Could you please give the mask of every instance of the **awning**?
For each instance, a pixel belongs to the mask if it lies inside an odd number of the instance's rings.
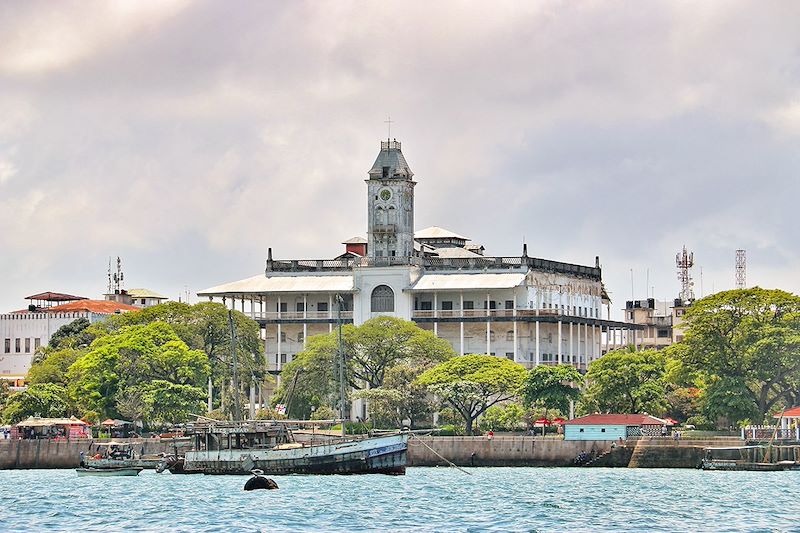
[[[424,274],[410,287],[410,291],[457,290],[502,289],[509,289],[522,285],[525,279],[525,273],[509,273],[453,274]]]
[[[353,277],[351,273],[340,275],[316,275],[312,274],[289,276],[270,276],[260,275],[206,289],[198,292],[197,296],[215,296],[249,294],[282,293],[339,292],[348,292],[353,291]]]
[[[17,427],[43,427],[71,425],[87,425],[86,423],[74,417],[67,418],[50,418],[30,417],[27,419],[16,424]]]

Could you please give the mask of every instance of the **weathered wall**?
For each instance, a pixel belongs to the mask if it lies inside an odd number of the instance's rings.
[[[631,468],[697,468],[704,455],[703,451],[705,447],[720,446],[740,446],[745,443],[739,439],[693,440],[677,441],[655,437],[646,437],[638,439],[635,443],[631,459],[628,465]]]
[[[98,453],[100,440],[83,440],[61,441],[39,439],[35,440],[8,440],[0,440],[0,469],[75,468],[79,466],[80,452],[84,452],[88,455]],[[174,451],[174,445],[170,440],[152,439],[138,439],[134,440],[116,439],[135,443],[134,450],[136,454],[155,454]],[[189,442],[179,442],[178,446],[188,446]]]
[[[408,466],[427,466],[446,465],[447,463],[436,455],[429,447],[445,458],[460,466],[572,466],[575,458],[582,452],[590,453],[593,448],[598,454],[610,449],[611,441],[565,441],[560,439],[525,436],[495,436],[491,441],[485,437],[425,437],[409,438]]]

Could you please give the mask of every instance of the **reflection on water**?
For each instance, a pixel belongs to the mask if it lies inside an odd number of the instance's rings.
[[[101,478],[80,477],[70,470],[0,472],[0,527],[3,531],[74,530],[272,531],[277,530],[345,531],[375,529],[387,531],[573,531],[577,530],[742,531],[800,531],[800,513],[797,503],[800,472],[713,472],[655,469],[501,468],[469,469],[471,476],[449,468],[409,468],[407,476],[274,476],[280,490],[243,492],[247,477],[155,474],[149,470],[136,477]]]

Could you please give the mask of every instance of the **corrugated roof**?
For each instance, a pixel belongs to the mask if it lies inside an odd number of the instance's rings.
[[[473,289],[497,289],[512,288],[521,285],[525,278],[525,273],[483,273],[479,274],[423,274],[415,284],[411,286],[410,290],[415,291],[448,290]]]
[[[52,301],[70,301],[81,300],[88,299],[84,297],[71,295],[62,293],[57,293],[49,291],[25,297],[25,299],[33,300]]]
[[[388,173],[387,178],[406,178],[411,179],[413,174],[401,151],[401,142],[394,141],[381,141],[381,149],[369,173],[371,177],[379,178],[383,176],[383,168],[388,167]]]
[[[414,239],[429,239],[450,238],[463,240],[467,241],[472,239],[468,238],[446,229],[437,226],[433,226],[415,232]]]
[[[628,426],[645,425],[670,425],[664,420],[652,416],[640,414],[593,414],[566,421],[564,425],[624,425]]]
[[[342,275],[314,275],[292,276],[274,276],[268,277],[261,275],[209,288],[198,292],[197,296],[209,296],[227,294],[270,293],[275,292],[345,292],[352,291],[354,287],[352,273]]]
[[[87,299],[48,308],[43,311],[50,312],[61,312],[84,311],[100,314],[113,314],[118,312],[139,311],[140,308],[118,302],[106,300],[89,300]]]
[[[30,417],[27,419],[16,424],[17,427],[45,427],[59,425],[87,425],[87,423],[74,417],[67,418],[48,418]]]
[[[344,244],[368,244],[368,240],[362,237],[358,236],[349,239],[341,243]]]
[[[128,295],[134,298],[147,298],[164,299],[168,298],[155,292],[148,289],[142,288],[138,288],[136,289],[131,289],[127,290]]]

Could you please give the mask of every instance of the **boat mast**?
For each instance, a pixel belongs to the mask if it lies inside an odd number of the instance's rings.
[[[230,341],[233,376],[234,413],[234,420],[238,421],[241,420],[241,410],[239,392],[238,371],[238,367],[236,351],[236,337],[232,312],[230,309],[228,313],[230,332]]]
[[[342,327],[342,309],[343,299],[341,295],[337,293],[336,297],[337,303],[338,340],[338,347],[340,394],[340,407],[341,433],[342,437],[346,437],[345,416],[345,405],[346,401],[345,390],[344,352],[343,348]]]

